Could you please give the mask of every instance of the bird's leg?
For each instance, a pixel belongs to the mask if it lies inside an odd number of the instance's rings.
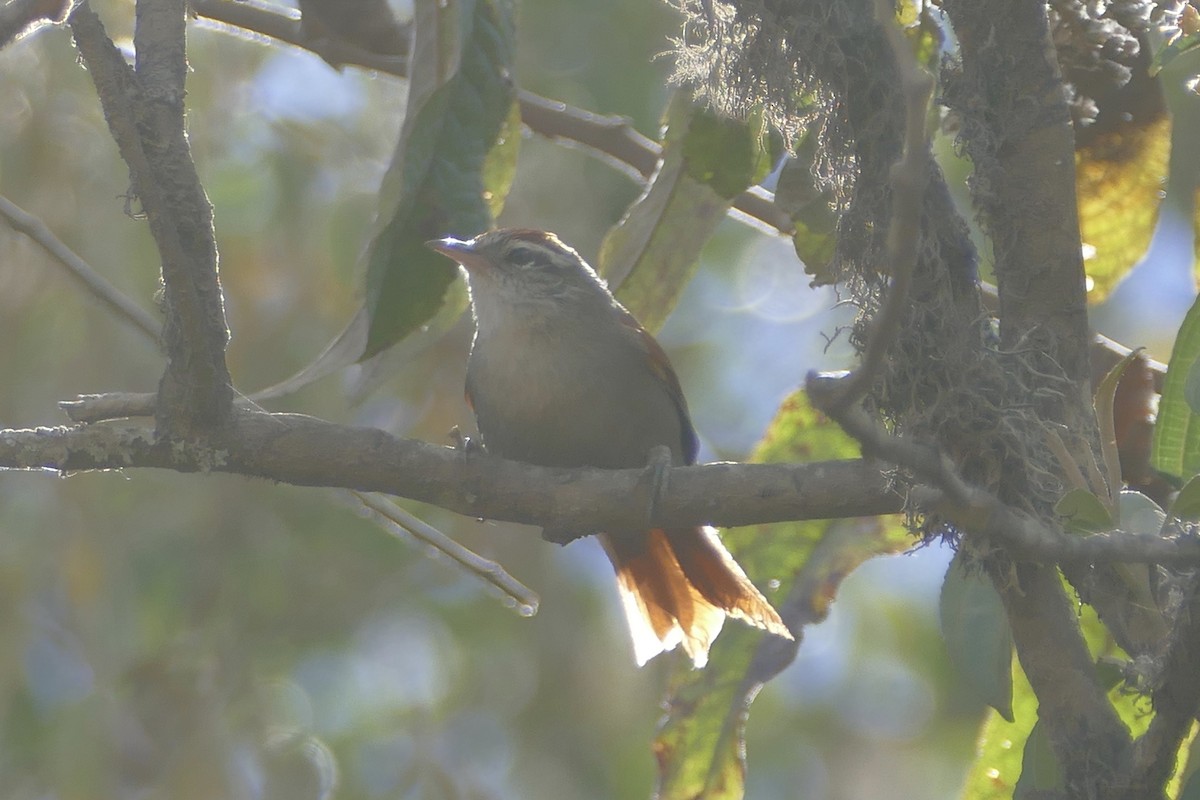
[[[448,433],[448,437],[455,448],[465,457],[486,453],[486,449],[481,439],[463,434],[460,428],[455,424]]]
[[[673,458],[669,447],[660,444],[652,448],[648,455],[646,467],[639,481],[639,489],[646,492],[648,499],[646,505],[646,519],[649,526],[653,527],[658,514],[659,506],[666,493],[669,483],[670,470]]]

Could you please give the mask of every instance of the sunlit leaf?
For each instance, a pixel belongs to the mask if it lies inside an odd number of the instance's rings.
[[[985,574],[968,569],[964,562],[964,551],[960,550],[951,562],[943,583],[939,603],[942,632],[948,652],[964,683],[978,700],[992,707],[1007,721],[1013,722],[1012,696],[1013,688],[1012,668],[1013,644],[1007,617],[1001,598]]]
[[[375,233],[367,254],[366,308],[370,321],[364,358],[379,352],[428,323],[442,307],[445,292],[458,273],[453,263],[425,247],[424,241],[446,235],[469,237],[488,229],[511,184],[520,139],[513,83],[514,31],[512,5],[505,0],[455,0],[448,2],[425,1],[415,4],[415,35],[406,114],[399,141],[381,191],[381,204]]]
[[[1017,667],[1013,672],[1012,722],[1006,721],[996,710],[989,710],[983,723],[978,740],[977,755],[967,774],[961,800],[1011,800],[1021,773],[1022,758],[1027,738],[1037,719],[1038,701],[1022,671]]]
[[[1170,148],[1170,122],[1165,115],[1143,126],[1127,126],[1095,136],[1076,152],[1077,197],[1082,240],[1086,248],[1085,269],[1093,284],[1089,297],[1090,302],[1100,302],[1147,250],[1156,222]]]
[[[600,249],[599,272],[619,287],[617,296],[648,330],[655,331],[662,326],[697,267],[701,249],[724,218],[735,196],[763,178],[771,166],[770,139],[760,119],[743,122],[720,117],[692,101],[688,92],[678,92],[669,106],[662,164],[649,188],[630,208],[621,222],[610,231]]]
[[[1185,397],[1188,378],[1200,354],[1200,303],[1194,303],[1187,313],[1175,340],[1159,406],[1158,419],[1154,433],[1152,456],[1152,464],[1158,470],[1180,478],[1193,475],[1200,471],[1200,418],[1191,410]]]
[[[762,684],[791,663],[797,645],[730,621],[713,646],[707,668],[697,671],[680,657],[672,677],[667,703],[670,713],[654,742],[659,771],[659,796],[663,800],[743,797],[745,770],[743,730],[748,706]],[[779,581],[779,589],[766,592],[794,631],[825,618],[842,579],[863,561],[875,554],[900,550],[912,542],[900,526],[890,520],[784,523],[726,533],[725,542],[760,587],[768,580]],[[784,403],[755,454],[755,461],[786,461],[851,457],[857,453],[857,446],[809,405],[799,392]]]
[[[1176,772],[1172,782],[1178,784],[1178,793],[1174,795],[1180,800],[1200,800],[1200,734],[1200,724],[1194,723],[1188,739],[1180,754]],[[1169,793],[1172,787],[1168,786]]]

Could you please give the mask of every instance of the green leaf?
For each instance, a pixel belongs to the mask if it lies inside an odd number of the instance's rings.
[[[1085,489],[1077,488],[1068,491],[1056,504],[1054,510],[1063,520],[1064,526],[1069,530],[1079,533],[1088,533],[1108,531],[1116,526],[1109,511],[1097,496]]]
[[[1200,419],[1189,406],[1185,396],[1187,380],[1200,354],[1200,300],[1189,309],[1177,335],[1164,382],[1154,434],[1151,462],[1155,469],[1179,478],[1200,473]]]
[[[1200,800],[1200,737],[1198,733],[1200,726],[1193,724],[1189,739],[1178,757],[1176,773],[1172,782],[1179,786],[1178,792],[1175,796],[1180,800]],[[1169,784],[1168,791],[1172,788]]]
[[[709,187],[720,196],[731,202],[750,186],[761,181],[770,173],[778,143],[773,149],[770,130],[765,125],[761,114],[753,114],[745,122],[720,116],[705,107],[699,107],[685,100],[691,92],[684,92],[678,102],[683,103],[682,113],[689,115],[687,128],[680,142],[687,174],[694,180]],[[666,145],[673,144],[674,133],[668,128]]]
[[[989,579],[980,572],[969,570],[964,563],[964,550],[955,554],[947,571],[940,595],[940,613],[943,636],[950,657],[965,685],[977,699],[993,708],[1007,721],[1013,722],[1012,696],[1013,690],[1012,664],[1013,643],[1006,613],[1001,599]]]
[[[1184,388],[1184,398],[1189,408],[1193,414],[1200,413],[1200,361],[1192,364],[1188,372]]]
[[[989,710],[981,727],[977,747],[977,755],[968,772],[960,800],[1011,800],[1021,775],[1023,751],[1029,735],[1037,719],[1038,702],[1023,672],[1018,667],[1014,669],[1013,692],[1013,722],[1006,721],[996,710]]]
[[[1131,610],[1138,622],[1137,628],[1139,632],[1158,639],[1167,633],[1167,626],[1158,607],[1153,590],[1149,565],[1140,563],[1114,563],[1113,570],[1130,591]],[[1159,536],[1167,515],[1158,504],[1142,493],[1130,489],[1120,492],[1118,503],[1121,528],[1130,533],[1147,536]]]
[[[366,308],[370,324],[363,358],[374,355],[427,324],[442,307],[446,291],[458,274],[452,262],[424,247],[425,240],[447,235],[470,237],[490,228],[511,184],[520,139],[515,90],[510,77],[514,68],[514,32],[512,4],[507,0],[426,0],[415,5],[415,35],[406,114],[396,150],[382,187],[380,210],[367,256]]]
[[[676,658],[666,706],[670,711],[653,744],[659,768],[658,796],[661,800],[735,798],[743,797],[745,773],[744,727],[749,704],[763,684],[794,660],[796,645],[730,620],[712,647],[707,668],[694,671],[683,657]],[[785,620],[801,634],[803,626],[824,619],[841,580],[863,561],[876,554],[901,550],[912,542],[900,525],[875,519],[859,521],[807,522],[765,526],[726,534],[725,542],[758,585],[777,580],[780,588],[766,591],[773,604],[786,609]],[[808,404],[802,392],[786,400],[755,453],[754,461],[843,458],[857,455],[858,446]]]
[[[660,329],[696,269],[701,251],[739,193],[763,178],[771,166],[770,140],[760,118],[744,122],[723,118],[695,104],[686,92],[677,92],[669,106],[662,164],[646,192],[630,207],[622,221],[609,232],[600,250],[599,271],[618,287],[617,296],[650,332]]]
[[[1176,59],[1189,53],[1200,51],[1200,33],[1190,33],[1192,34],[1177,37],[1168,44],[1160,48],[1155,54],[1149,67],[1150,75],[1156,75],[1169,65]]]
[[[1014,800],[1037,797],[1044,793],[1065,788],[1065,777],[1051,747],[1043,725],[1039,722],[1035,724],[1026,741],[1023,753],[1021,773],[1013,794]]]
[[[1177,800],[1200,800],[1200,773],[1193,772],[1182,789]]]
[[[1195,521],[1200,520],[1200,476],[1193,476],[1182,488],[1172,502],[1168,512],[1169,517],[1185,521]]]
[[[1036,732],[1037,741],[1029,745],[1037,721],[1038,702],[1019,664],[1014,664],[1013,703],[1015,723],[1006,722],[994,711],[989,712],[978,739],[977,757],[969,770],[960,800],[1009,800],[1029,796],[1035,784],[1052,783],[1056,766],[1041,730]],[[1083,604],[1079,607],[1079,624],[1093,659],[1102,659],[1098,678],[1107,689],[1107,697],[1134,737],[1146,730],[1153,715],[1148,713],[1147,702],[1126,688],[1119,673],[1114,682],[1110,662],[1127,660],[1127,656],[1119,649],[1091,606]],[[1028,777],[1022,772],[1029,769]]]
[[[833,210],[830,193],[819,188],[813,174],[813,161],[816,156],[816,135],[809,133],[796,147],[795,155],[786,162],[780,172],[775,191],[775,203],[791,218],[795,226],[793,245],[808,275],[813,276],[815,285],[827,285],[837,282],[829,268],[835,251],[837,218]]]

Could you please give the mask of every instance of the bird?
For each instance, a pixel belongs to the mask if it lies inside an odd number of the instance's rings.
[[[623,469],[648,466],[654,453],[670,452],[670,465],[695,464],[699,443],[680,384],[663,348],[614,297],[600,277],[576,251],[550,232],[524,228],[501,228],[465,240],[448,237],[428,242],[430,247],[459,263],[467,281],[476,330],[467,364],[466,393],[486,452],[504,458],[547,467]],[[776,610],[750,580],[710,526],[688,526],[599,533],[598,538],[613,566],[638,665],[681,645],[696,669],[703,667],[726,617],[733,617],[780,637],[794,638]]]

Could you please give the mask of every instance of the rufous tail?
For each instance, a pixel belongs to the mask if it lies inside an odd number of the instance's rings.
[[[710,527],[666,530],[656,529],[641,537],[601,535],[600,539],[616,570],[619,590],[633,639],[635,658],[639,667],[658,654],[681,645],[698,669],[707,663],[709,649],[728,615],[788,639],[794,638],[773,607],[753,584]]]

